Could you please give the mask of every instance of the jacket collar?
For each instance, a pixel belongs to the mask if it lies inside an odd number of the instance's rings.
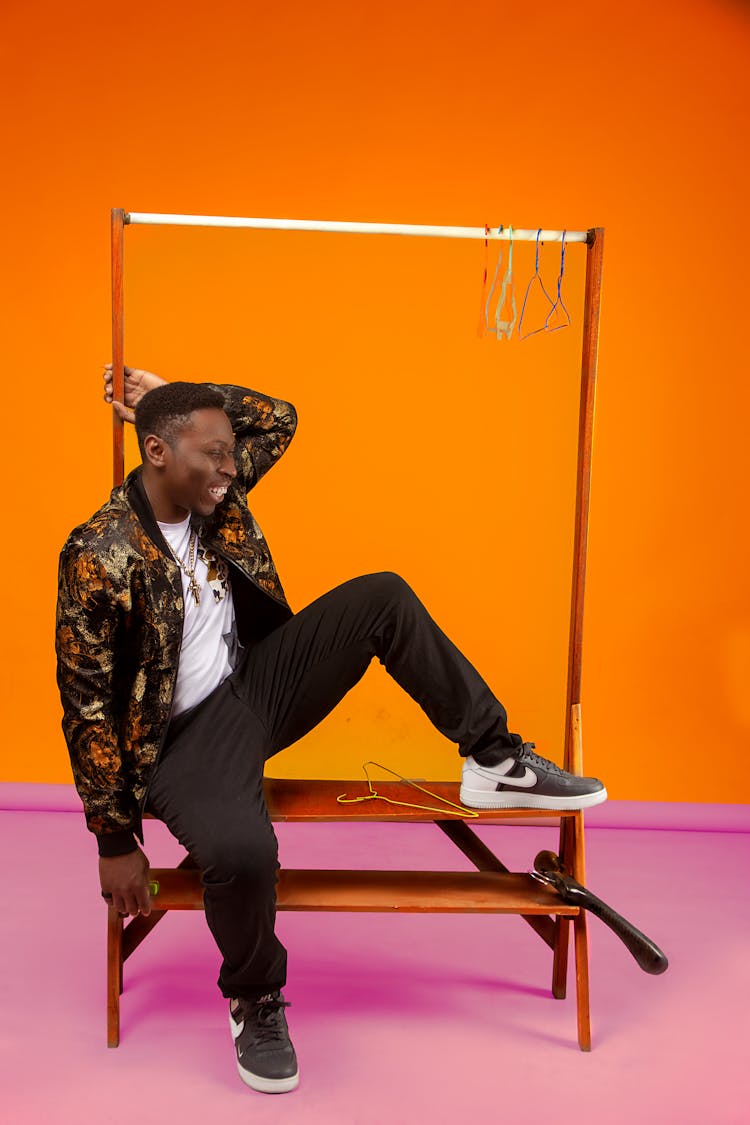
[[[123,485],[128,501],[148,536],[157,547],[169,560],[174,561],[174,556],[159,527],[145,489],[142,478],[142,465],[129,474]]]

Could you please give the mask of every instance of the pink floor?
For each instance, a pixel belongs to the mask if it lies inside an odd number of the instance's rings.
[[[550,951],[519,918],[498,916],[279,915],[279,930],[290,951],[289,1021],[301,1064],[301,1086],[292,1094],[272,1097],[247,1090],[236,1075],[225,1005],[216,988],[217,956],[201,913],[171,914],[126,965],[121,1048],[108,1051],[105,1041],[104,970],[105,913],[98,892],[95,849],[78,813],[5,811],[0,814],[5,893],[0,974],[0,1120],[16,1125],[82,1122],[205,1125],[222,1122],[340,1123],[501,1121],[526,1122],[730,1124],[750,1122],[750,958],[748,954],[750,833],[597,828],[588,831],[588,884],[663,946],[672,964],[663,977],[645,976],[605,926],[591,918],[593,1052],[583,1055],[576,1046],[574,999],[550,999]],[[466,867],[461,855],[432,826],[279,825],[282,863],[288,866]],[[556,846],[556,832],[548,827],[497,827],[480,833],[512,869],[527,870],[537,849]],[[147,852],[153,865],[168,864],[181,853],[160,824],[148,824]]]

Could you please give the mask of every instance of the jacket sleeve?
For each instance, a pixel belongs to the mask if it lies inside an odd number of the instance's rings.
[[[236,459],[239,482],[247,493],[287,450],[296,428],[297,418],[295,409],[290,403],[265,396],[255,391],[237,386],[208,384],[225,395],[225,411],[230,418],[238,447]]]
[[[136,844],[133,835],[135,803],[124,778],[122,757],[114,716],[114,658],[118,623],[122,609],[118,605],[112,583],[101,561],[92,550],[69,544],[63,550],[60,558],[56,632],[57,676],[63,709],[63,730],[69,751],[75,784],[83,803],[87,826],[97,837],[100,855],[119,855],[135,850]]]

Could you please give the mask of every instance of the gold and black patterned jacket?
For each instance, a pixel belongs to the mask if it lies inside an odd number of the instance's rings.
[[[143,487],[139,467],[112,491],[109,502],[69,535],[60,557],[56,642],[59,686],[63,708],[63,726],[77,789],[82,800],[89,829],[97,836],[100,855],[118,855],[134,849],[133,832],[143,841],[141,819],[150,777],[167,734],[184,625],[181,572],[160,532]],[[193,518],[204,548],[229,562],[239,639],[243,645],[265,635],[292,616],[266,542],[247,505],[246,494],[285,451],[297,425],[293,406],[240,387],[209,385],[225,394],[225,408],[235,432],[237,476],[211,518]]]

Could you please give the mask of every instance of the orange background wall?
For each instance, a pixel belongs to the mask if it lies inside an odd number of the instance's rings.
[[[74,0],[68,4],[6,2],[2,10],[2,82],[11,113],[3,125],[4,390],[3,460],[3,758],[0,781],[68,781],[51,649],[57,554],[68,531],[102,503],[110,483],[110,418],[100,398],[100,366],[110,356],[108,209],[477,225],[607,228],[587,594],[583,701],[585,762],[617,798],[740,802],[748,797],[746,754],[750,726],[747,483],[747,64],[750,32],[745,5],[727,2],[601,4],[399,3],[133,3],[116,11]],[[168,378],[242,382],[296,402],[302,422],[290,452],[252,498],[295,606],[357,572],[399,570],[494,686],[518,730],[556,758],[562,741],[584,250],[570,247],[564,292],[575,322],[567,331],[509,343],[477,338],[482,244],[325,235],[130,228],[126,233],[126,356]],[[273,772],[354,777],[367,756],[420,777],[455,777],[456,754],[376,667],[308,742],[276,759]],[[518,302],[532,270],[532,248],[516,247]],[[554,286],[559,250],[543,250],[545,279]]]

